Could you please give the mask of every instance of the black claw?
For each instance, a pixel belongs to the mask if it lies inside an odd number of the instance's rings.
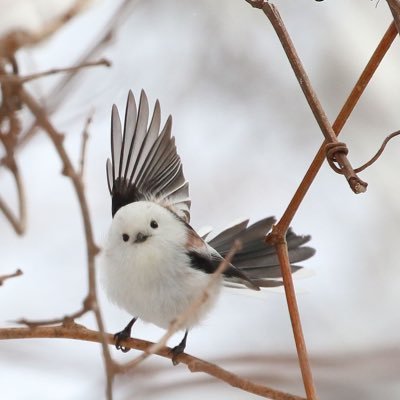
[[[125,347],[120,345],[120,342],[130,338],[130,334],[127,334],[125,330],[119,332],[114,335],[115,342],[115,346],[117,350],[120,350],[125,353],[131,350],[129,349],[131,348]]]
[[[178,356],[184,352],[186,345],[186,341],[188,333],[188,329],[187,331],[186,329],[185,334],[181,342],[171,350],[172,356],[172,362],[174,366],[178,365],[179,363],[178,359],[177,361]]]
[[[121,346],[120,342],[130,338],[131,336],[131,329],[137,318],[133,318],[123,330],[114,334],[115,344],[116,349],[121,351],[125,353],[132,350],[128,347]]]

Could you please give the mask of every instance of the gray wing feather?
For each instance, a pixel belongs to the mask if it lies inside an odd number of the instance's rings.
[[[172,119],[168,118],[161,132],[161,112],[159,102],[156,101],[149,127],[149,107],[146,94],[142,90],[138,110],[133,94],[129,92],[125,113],[124,128],[123,133],[119,115],[116,106],[112,107],[111,132],[111,161],[107,160],[106,168],[108,185],[112,198],[112,216],[116,213],[118,209],[132,202],[143,200],[152,200],[173,207],[174,211],[187,222],[189,222],[190,212],[189,186],[185,179],[180,158],[176,151],[175,140],[171,135]]]
[[[265,243],[265,236],[271,228],[275,221],[275,218],[269,217],[248,226],[248,219],[227,229],[214,238],[207,243],[223,256],[226,255],[235,240],[240,240],[242,245],[241,250],[236,253],[232,260],[232,264],[241,271],[257,285],[261,287],[274,286],[280,286],[282,282],[273,280],[281,277],[281,273],[278,258],[276,254],[275,247]],[[310,241],[311,237],[308,235],[296,235],[290,228],[286,237],[288,245],[290,262],[295,263],[308,259],[315,253],[315,249],[302,245]],[[292,265],[292,273],[303,267]]]

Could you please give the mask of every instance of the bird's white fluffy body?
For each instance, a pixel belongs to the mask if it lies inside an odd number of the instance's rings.
[[[133,316],[165,328],[179,315],[186,310],[193,301],[200,296],[209,281],[210,275],[200,270],[194,269],[190,264],[190,259],[187,253],[187,244],[189,240],[187,227],[169,210],[162,206],[151,201],[138,201],[120,208],[114,217],[105,246],[101,264],[101,280],[109,299]],[[201,320],[214,303],[221,287],[220,281],[214,287],[210,288],[210,294],[205,303],[190,316],[184,328],[190,328]],[[139,233],[148,237],[144,242],[134,242]],[[151,221],[156,221],[157,229],[151,226]],[[130,236],[127,241],[122,240],[124,234]]]

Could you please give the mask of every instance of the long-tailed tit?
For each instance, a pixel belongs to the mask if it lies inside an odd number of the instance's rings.
[[[132,325],[139,318],[166,329],[202,292],[209,281],[209,275],[214,272],[237,238],[242,242],[242,248],[237,253],[217,284],[212,287],[210,297],[186,320],[185,333],[180,344],[173,349],[173,362],[185,348],[188,330],[199,322],[214,304],[223,284],[238,285],[255,290],[282,285],[279,265],[274,248],[266,244],[264,239],[275,220],[272,216],[249,226],[247,220],[230,227],[209,241],[198,235],[190,225],[190,211],[189,186],[184,177],[180,158],[177,153],[174,139],[171,135],[171,116],[167,120],[160,133],[160,106],[157,100],[150,124],[148,124],[149,110],[147,97],[142,90],[138,110],[133,94],[129,91],[123,130],[116,105],[112,108],[111,127],[111,160],[107,160],[107,175],[109,191],[112,197],[112,223],[104,249],[103,261],[101,266],[102,282],[110,299],[134,317],[122,331],[115,334],[116,348],[125,351],[130,350],[121,346],[121,341],[130,337]],[[314,249],[302,245],[310,240],[310,236],[299,236],[289,230],[286,238],[288,245],[291,264],[310,258],[315,253]],[[302,267],[292,266],[292,272]]]

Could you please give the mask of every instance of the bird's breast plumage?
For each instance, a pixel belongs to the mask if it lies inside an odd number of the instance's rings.
[[[199,296],[209,280],[209,275],[190,266],[190,259],[185,250],[184,246],[185,240],[173,241],[169,236],[167,240],[151,237],[143,243],[135,244],[126,252],[120,251],[112,244],[104,249],[102,264],[102,282],[110,299],[120,307],[128,311],[131,315],[165,328]],[[212,288],[210,299],[192,314],[187,322],[187,327],[190,327],[198,322],[213,304],[220,287],[219,283]]]

